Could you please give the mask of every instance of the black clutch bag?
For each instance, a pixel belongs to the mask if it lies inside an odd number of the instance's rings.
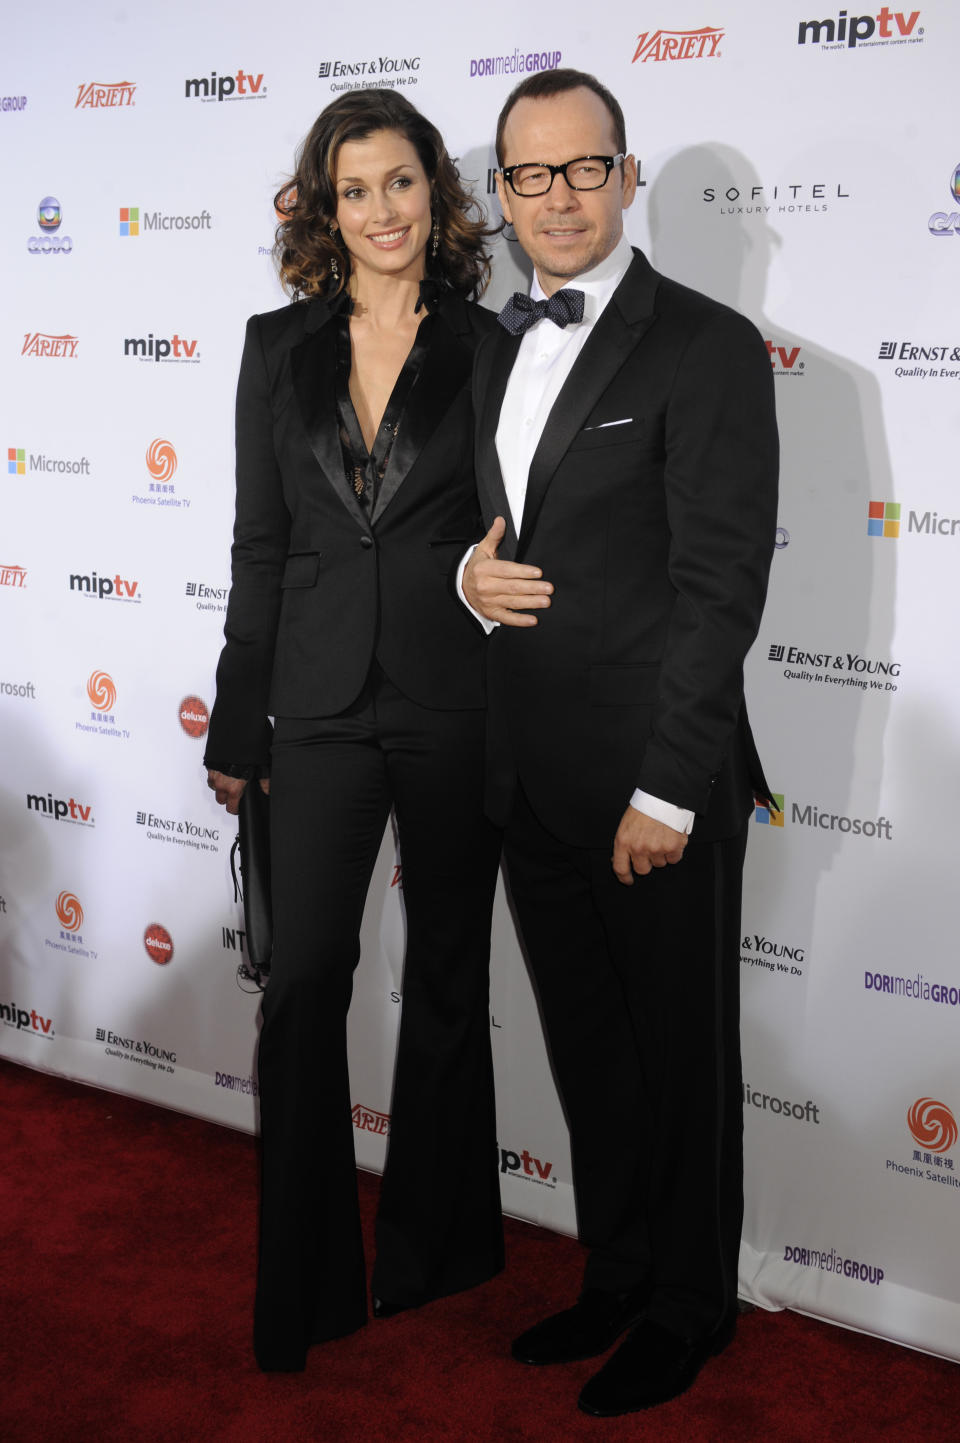
[[[240,975],[249,979],[262,989],[269,977],[272,951],[272,916],[270,874],[269,799],[256,779],[250,779],[244,789],[238,809],[239,832],[231,854],[231,864],[236,896],[242,900],[245,923],[246,956],[239,969]],[[235,860],[239,851],[239,880]]]

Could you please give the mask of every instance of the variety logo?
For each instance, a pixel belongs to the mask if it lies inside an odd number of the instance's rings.
[[[56,198],[47,195],[38,205],[37,218],[41,235],[30,237],[27,242],[28,251],[32,254],[69,254],[74,246],[71,236],[57,234],[62,220],[60,204]]]
[[[0,565],[0,586],[8,586],[16,588],[25,588],[27,570],[20,566],[8,566]]]
[[[960,345],[920,346],[906,339],[905,341],[884,341],[879,346],[878,359],[910,363],[906,365],[898,364],[895,369],[896,377],[960,380],[960,371],[956,363],[960,362]],[[960,235],[960,213],[955,217]],[[926,367],[918,363],[927,362]],[[952,366],[943,363],[954,362]]]
[[[147,926],[143,939],[145,948],[149,957],[159,965],[166,965],[171,961],[174,953],[173,942],[170,934],[167,929],[155,921]]]
[[[76,895],[68,891],[61,891],[56,900],[55,909],[57,919],[64,931],[78,938],[79,931],[83,924],[84,916],[82,905]]]
[[[197,610],[210,612],[221,613],[226,611],[226,600],[229,593],[229,586],[212,587],[205,583],[197,581],[187,581],[185,589],[185,596],[196,599],[195,604]]]
[[[36,699],[35,687],[33,683],[17,684],[4,681],[0,681],[0,695],[6,695],[31,699]]]
[[[218,75],[216,71],[211,72],[209,78],[186,79],[185,84],[185,98],[222,102],[226,100],[257,99],[266,97],[267,90],[263,85],[263,74],[254,75],[238,69],[236,75]]]
[[[901,514],[901,503],[878,501],[870,501],[868,505],[868,522],[867,535],[874,537],[883,537],[889,539],[898,539],[900,534]]]
[[[561,64],[562,54],[561,50],[523,53],[516,49],[512,53],[489,57],[472,58],[469,63],[469,78],[516,74],[520,75],[555,69]]]
[[[786,679],[850,687],[863,691],[896,692],[900,684],[889,679],[901,676],[900,662],[865,657],[857,653],[830,653],[808,650],[792,645],[773,643],[768,650],[768,661],[778,664],[787,662],[782,674]]]
[[[206,734],[209,724],[209,710],[205,702],[197,696],[191,695],[182,699],[179,710],[180,723],[184,731],[193,738],[200,738]]]
[[[645,63],[649,61],[684,60],[706,58],[719,58],[719,45],[725,34],[724,29],[705,26],[697,30],[679,31],[659,29],[653,32],[641,32],[632,63]]]
[[[80,594],[107,600],[140,603],[139,584],[136,580],[127,580],[117,574],[112,578],[108,576],[100,576],[95,571],[89,575],[71,574],[69,578],[70,590]]]
[[[76,358],[79,337],[68,334],[55,335],[39,333],[25,333],[21,354],[49,358]]]
[[[764,799],[757,799],[755,806],[755,821],[760,824],[782,828],[784,824],[784,794],[771,793],[772,805]]]
[[[318,79],[330,79],[335,82],[328,88],[333,92],[369,87],[401,88],[418,85],[421,56],[400,57],[385,56],[375,57],[360,61],[326,60],[319,63]],[[363,77],[356,82],[353,77]]]
[[[772,972],[799,976],[803,975],[803,965],[805,958],[805,949],[801,946],[780,943],[759,934],[749,934],[744,936],[741,942],[741,963]]]
[[[542,1162],[525,1148],[519,1153],[509,1149],[502,1148],[497,1143],[500,1173],[552,1188],[556,1188],[556,1178],[553,1174],[553,1164],[549,1162]]]
[[[193,848],[194,850],[217,851],[220,838],[219,828],[197,824],[188,819],[179,819],[162,816],[144,811],[137,811],[136,816],[136,824],[147,828],[147,838],[152,841],[160,841]]]
[[[40,794],[26,794],[27,809],[57,822],[64,821],[91,827],[96,826],[92,815],[92,805],[85,805],[72,798],[65,800],[53,798],[52,793],[45,797]],[[82,908],[78,925],[82,925]]]
[[[743,1102],[745,1107],[749,1106],[787,1118],[820,1124],[819,1105],[809,1100],[802,1104],[780,1099],[753,1089],[749,1083],[744,1083],[743,1088]]]
[[[947,236],[952,234],[960,238],[960,164],[958,164],[951,175],[949,189],[951,200],[955,208],[951,213],[940,211],[935,212],[929,217],[928,230],[933,236]]]
[[[124,355],[147,361],[159,362],[164,361],[174,361],[198,363],[199,357],[195,355],[198,340],[188,340],[175,333],[170,339],[156,338],[151,332],[147,338],[124,338]]]
[[[358,1130],[371,1132],[377,1135],[388,1136],[390,1129],[390,1114],[380,1112],[363,1106],[359,1104],[354,1104],[351,1113],[354,1127]]]
[[[41,453],[29,453],[29,472],[55,472],[90,475],[90,461],[85,457],[78,460],[49,458]],[[27,454],[24,448],[10,447],[8,451],[8,475],[24,475],[27,471]]]
[[[96,1041],[105,1043],[105,1055],[128,1061],[148,1067],[152,1070],[174,1073],[177,1057],[176,1051],[158,1047],[147,1040],[123,1037],[108,1029],[96,1028]]]
[[[801,354],[801,346],[788,347],[777,344],[770,339],[765,342],[771,360],[771,364],[775,377],[788,376],[802,376],[805,372],[805,362],[799,358]]]
[[[717,205],[719,214],[734,216],[750,215],[765,216],[776,210],[777,214],[822,213],[827,211],[831,201],[849,199],[851,195],[843,189],[843,183],[824,182],[783,184],[778,182],[770,188],[756,184],[740,186],[732,184],[725,187],[709,186],[702,190],[702,203]]]
[[[119,208],[119,233],[121,237],[138,237],[144,233],[155,231],[186,230],[209,230],[213,227],[211,213],[207,211],[192,215],[182,214],[165,214],[159,211],[144,211],[141,217],[141,207],[124,206]]]
[[[808,41],[823,48],[855,48],[862,45],[879,46],[922,42],[924,30],[918,23],[921,14],[920,10],[909,12],[892,12],[884,5],[875,17],[868,15],[848,15],[847,10],[840,10],[838,19],[799,21],[798,44],[803,45]]]
[[[117,692],[112,678],[106,672],[98,671],[91,674],[87,682],[87,695],[96,712],[98,719],[113,721],[114,717],[104,715],[111,712],[116,702]]]
[[[8,1004],[0,1003],[0,1021],[19,1032],[28,1029],[41,1036],[51,1037],[55,1035],[52,1020],[44,1017],[34,1009],[29,1010],[21,1008],[14,1002]]]
[[[5,96],[0,98],[0,112],[15,111],[24,111],[27,105],[28,97],[24,96]]]
[[[129,107],[135,105],[136,83],[126,82],[111,83],[93,82],[79,84],[75,108],[104,108]]]
[[[170,481],[177,470],[178,462],[177,454],[173,445],[167,440],[156,438],[150,444],[146,453],[146,465],[148,471],[155,482],[166,483]]]
[[[901,1175],[960,1189],[960,1179],[956,1175],[955,1159],[945,1154],[957,1144],[958,1128],[954,1114],[946,1104],[930,1097],[921,1097],[914,1102],[908,1111],[906,1120],[911,1136],[918,1146],[913,1149],[911,1163],[906,1165],[888,1157],[885,1170]]]
[[[835,1248],[826,1253],[820,1250],[801,1247],[786,1247],[784,1251],[784,1262],[791,1262],[800,1266],[816,1268],[822,1271],[841,1274],[845,1277],[878,1286],[884,1280],[885,1274],[882,1268],[846,1258]]]

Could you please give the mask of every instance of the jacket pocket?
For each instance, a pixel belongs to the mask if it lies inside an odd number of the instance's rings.
[[[588,697],[591,705],[606,706],[653,705],[656,700],[660,668],[656,663],[647,665],[593,666],[588,670]]]
[[[580,430],[570,444],[567,451],[609,447],[626,444],[635,445],[645,440],[649,445],[651,440],[647,424],[642,420],[632,419],[621,424],[612,424],[594,423]]]
[[[315,586],[318,577],[320,558],[320,552],[291,553],[287,559],[281,581],[281,588],[294,588]]]

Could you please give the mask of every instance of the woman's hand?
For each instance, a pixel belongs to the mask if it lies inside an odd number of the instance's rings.
[[[246,783],[245,779],[228,776],[221,772],[208,769],[207,778],[207,785],[215,794],[217,803],[225,806],[228,814],[237,815],[240,802]],[[265,794],[269,794],[269,778],[262,778],[259,783]]]

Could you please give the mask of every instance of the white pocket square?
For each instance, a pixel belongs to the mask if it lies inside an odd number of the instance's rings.
[[[628,417],[597,424],[594,426],[585,427],[584,430],[604,429],[629,423],[633,421],[633,417]]]

